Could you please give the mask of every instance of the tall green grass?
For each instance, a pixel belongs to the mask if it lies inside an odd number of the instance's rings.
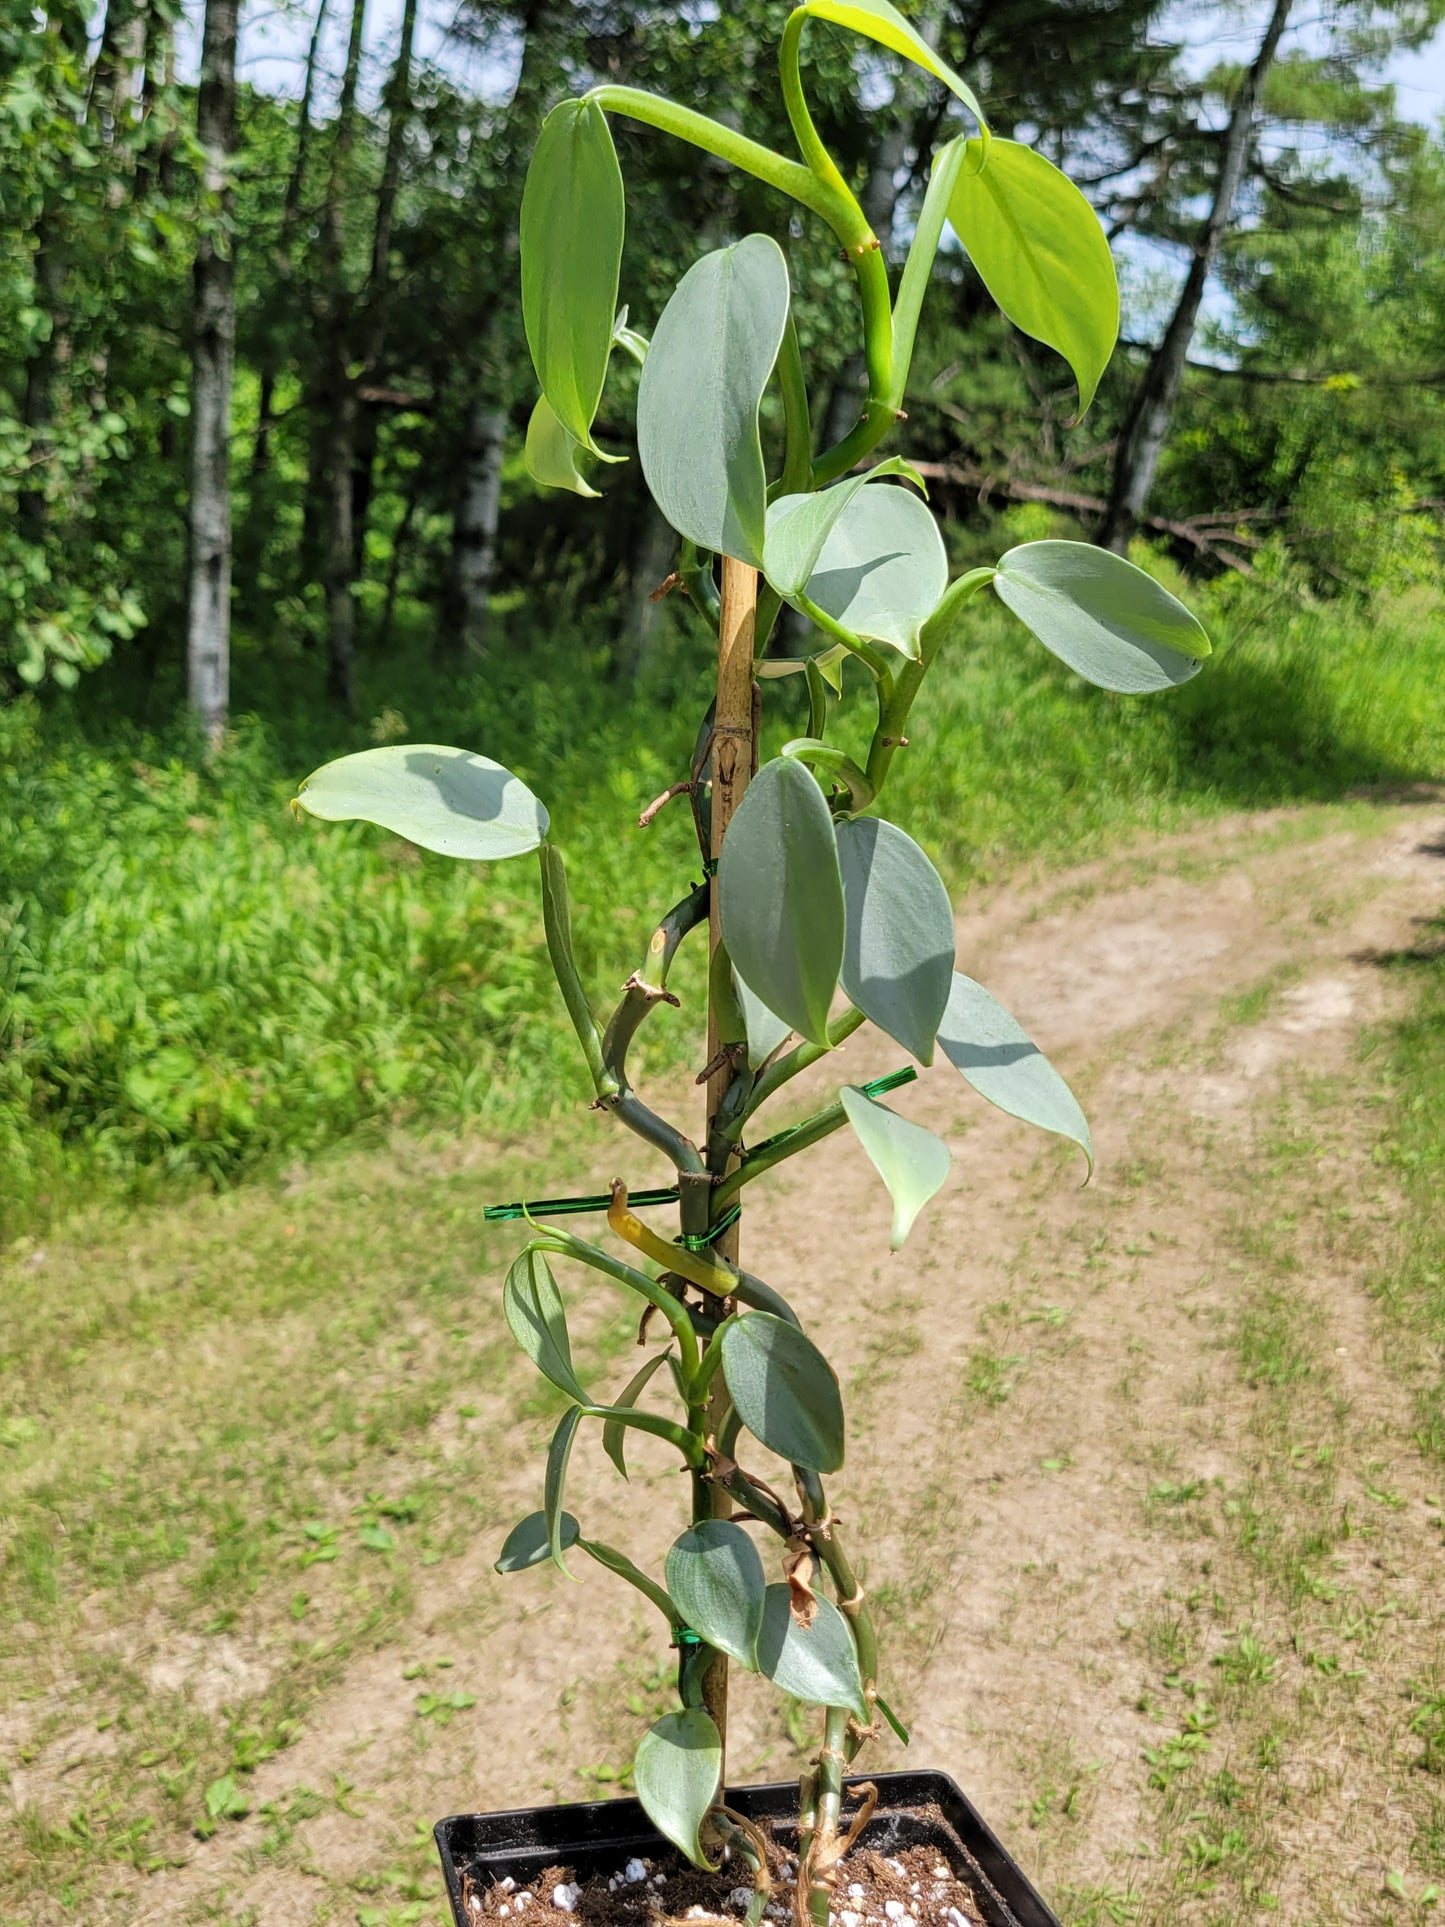
[[[359,721],[346,724],[325,707],[314,659],[240,651],[234,744],[208,771],[183,724],[144,719],[156,696],[127,687],[123,664],[66,697],[0,710],[0,1235],[9,1235],[97,1184],[144,1188],[182,1172],[222,1182],[261,1158],[306,1153],[368,1121],[415,1114],[513,1134],[573,1106],[586,1092],[542,950],[532,858],[476,869],[448,864],[366,828],[297,826],[285,806],[299,778],[325,758],[389,735],[478,746],[516,769],[546,800],[571,871],[580,962],[601,1006],[640,959],[652,922],[699,873],[685,803],[675,803],[644,833],[634,827],[639,808],[682,773],[706,696],[710,644],[696,627],[676,627],[635,686],[614,683],[596,626],[561,619],[551,635],[513,629],[475,671],[418,667],[418,654],[366,664]],[[1129,828],[1170,826],[1198,813],[1339,796],[1355,788],[1430,778],[1445,767],[1445,630],[1438,601],[1423,597],[1366,615],[1313,610],[1248,585],[1224,584],[1205,611],[1221,647],[1203,675],[1170,696],[1130,703],[1087,688],[1045,655],[1001,609],[987,609],[936,674],[899,761],[887,808],[931,849],[958,890],[1027,856],[1081,857]],[[687,1008],[655,1017],[646,1037],[656,1065],[696,1051],[700,960],[684,951],[678,980]],[[769,686],[770,733],[797,734],[799,680]]]

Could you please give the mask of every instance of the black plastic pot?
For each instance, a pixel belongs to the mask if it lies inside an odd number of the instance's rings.
[[[651,1826],[636,1799],[622,1799],[448,1817],[434,1828],[456,1927],[475,1927],[464,1905],[468,1885],[480,1891],[505,1878],[526,1885],[549,1865],[565,1865],[580,1877],[617,1871],[632,1857],[676,1856],[673,1850]],[[933,1846],[971,1890],[988,1927],[1059,1927],[1056,1917],[956,1783],[943,1773],[907,1771],[868,1776],[879,1791],[878,1807],[862,1839],[865,1846],[893,1854],[917,1845]],[[727,1804],[748,1817],[773,1822],[775,1837],[791,1845],[799,1790],[796,1781],[731,1790]]]

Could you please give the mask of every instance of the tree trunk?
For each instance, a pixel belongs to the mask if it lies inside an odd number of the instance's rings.
[[[232,210],[231,167],[237,144],[235,66],[239,0],[206,0],[197,127],[198,141],[204,155],[204,189],[212,214],[198,240],[194,277],[187,662],[189,699],[213,751],[218,747],[226,727],[229,695],[229,615],[231,567],[229,444],[235,337],[234,241],[230,229]]]
[[[285,192],[275,259],[278,280],[289,293],[294,279],[294,237],[299,218],[312,132],[312,111],[322,34],[327,14],[328,0],[320,0],[309,43],[299,107],[296,146]],[[269,469],[270,445],[278,359],[273,341],[266,340],[260,373],[258,416],[250,466],[252,485],[260,482]]]
[[[641,672],[662,615],[662,604],[651,597],[673,568],[678,540],[663,516],[650,500],[645,504],[633,556],[619,669],[626,680],[634,682]]]
[[[1147,502],[1181,389],[1186,364],[1207,282],[1226,231],[1252,144],[1259,99],[1291,10],[1293,0],[1273,0],[1272,12],[1254,60],[1241,85],[1226,132],[1212,207],[1196,239],[1190,266],[1172,318],[1148,368],[1117,447],[1106,514],[1095,538],[1099,545],[1126,555],[1131,536]]]
[[[479,654],[485,645],[491,584],[495,566],[502,468],[507,420],[505,412],[477,396],[470,405],[465,424],[461,468],[453,527],[450,604],[458,641],[469,654]]]
[[[320,237],[323,283],[318,312],[325,377],[323,405],[325,419],[327,534],[323,575],[326,598],[328,650],[328,689],[349,711],[352,705],[356,631],[354,588],[355,541],[353,491],[359,400],[350,365],[352,357],[351,297],[344,283],[343,201],[347,167],[353,147],[366,0],[353,0],[347,55],[338,108]]]
[[[359,399],[344,361],[334,370],[329,402],[326,488],[328,541],[324,570],[328,640],[328,691],[349,713],[353,707],[356,618],[354,587],[355,548],[353,514],[353,493]]]

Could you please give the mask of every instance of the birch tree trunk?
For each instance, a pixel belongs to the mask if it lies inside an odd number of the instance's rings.
[[[464,436],[462,466],[453,526],[451,599],[460,643],[468,653],[480,653],[485,646],[491,584],[495,567],[503,456],[507,418],[505,412],[479,397],[470,404]]]
[[[239,0],[206,0],[198,107],[198,140],[204,154],[204,186],[209,215],[198,240],[194,277],[187,662],[188,694],[212,751],[220,745],[228,717],[231,553],[229,450],[235,335],[234,243],[230,228],[232,209],[231,168],[236,148],[235,66]]]
[[[353,331],[350,293],[344,279],[343,203],[347,172],[355,140],[356,102],[363,40],[366,0],[353,0],[346,61],[336,119],[326,196],[322,214],[319,249],[323,275],[317,313],[323,375],[318,432],[324,437],[326,536],[323,576],[327,613],[328,689],[349,711],[353,698],[355,639],[353,479],[359,406],[351,369]]]
[[[1095,539],[1099,545],[1126,555],[1131,536],[1146,506],[1175,410],[1207,282],[1227,229],[1254,137],[1256,115],[1262,90],[1290,14],[1293,0],[1273,0],[1272,11],[1253,63],[1244,78],[1226,131],[1212,206],[1196,240],[1188,272],[1171,320],[1146,373],[1116,451],[1107,511]]]

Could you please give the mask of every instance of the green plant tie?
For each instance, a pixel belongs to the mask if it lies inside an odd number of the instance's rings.
[[[609,1209],[612,1202],[611,1192],[578,1197],[531,1201],[524,1200],[485,1207],[483,1215],[486,1222],[512,1221],[530,1216],[562,1216]],[[678,1202],[679,1190],[675,1186],[641,1191],[629,1195],[629,1205],[648,1207]]]
[[[529,1201],[523,1200],[484,1207],[484,1222],[505,1222],[531,1217],[572,1215],[611,1208],[611,1192],[568,1198]],[[742,1209],[740,1201],[704,1232],[679,1235],[674,1241],[691,1252],[703,1252],[740,1218]],[[918,1070],[910,1065],[860,1086],[869,1098],[877,1098],[916,1079]],[[629,1205],[642,1207],[660,1206],[679,1201],[678,1186],[645,1190],[629,1194]],[[795,1135],[802,1126],[793,1126],[754,1147],[754,1154],[777,1147]]]
[[[721,1218],[712,1224],[704,1232],[679,1234],[674,1242],[692,1252],[702,1252],[709,1248],[734,1224],[741,1218],[742,1206],[738,1201]]]

